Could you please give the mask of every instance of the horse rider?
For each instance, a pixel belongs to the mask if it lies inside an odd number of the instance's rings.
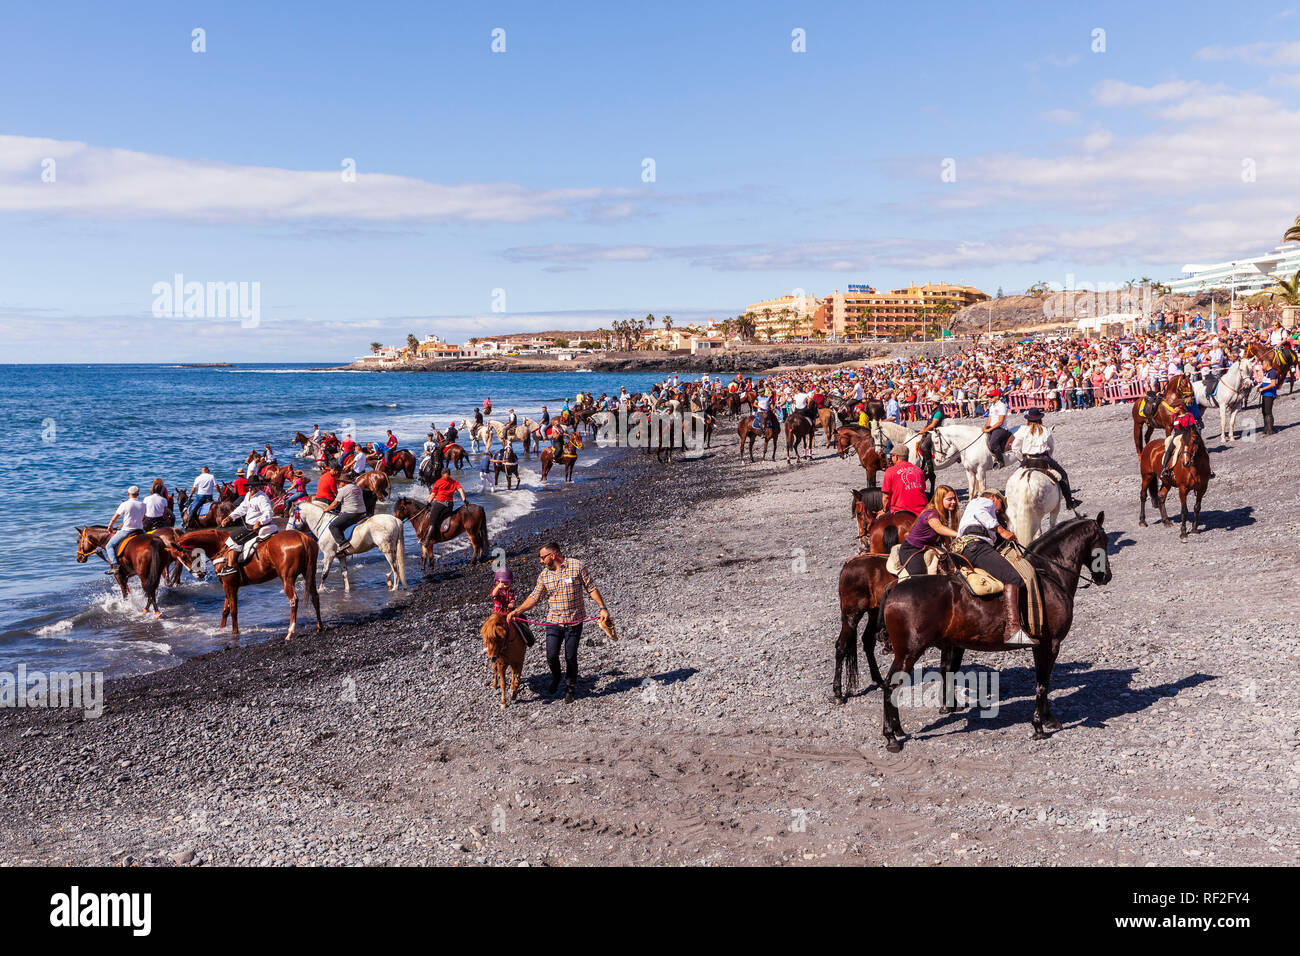
[[[934,447],[931,433],[943,425],[947,416],[942,402],[936,402],[924,426],[918,432],[919,439],[915,447],[922,471],[925,476],[928,487],[933,488],[936,477],[934,461]]]
[[[899,443],[891,451],[892,464],[884,473],[881,483],[881,490],[885,511],[892,513],[906,512],[918,516],[925,510],[927,503],[925,495],[925,478],[920,468],[908,460],[908,450],[905,444]]]
[[[110,564],[107,574],[117,574],[119,570],[117,559],[117,549],[120,544],[133,534],[143,531],[146,512],[145,504],[139,498],[139,486],[132,485],[127,490],[127,499],[122,502],[115,511],[107,526],[109,532],[113,532],[115,524],[120,517],[123,525],[111,537],[106,546]]]
[[[152,484],[150,495],[144,499],[145,515],[143,523],[143,530],[151,531],[159,527],[167,526],[166,512],[170,506],[170,500],[166,493],[166,488],[161,478],[156,478]]]
[[[189,493],[189,519],[197,516],[202,506],[215,500],[218,490],[216,478],[211,473],[207,465],[201,467],[201,473],[195,478]]]
[[[1023,581],[1018,572],[998,551],[995,546],[999,540],[1016,541],[1016,535],[1001,524],[999,517],[1005,513],[1006,498],[997,490],[989,490],[970,500],[964,510],[958,523],[958,553],[975,567],[986,572],[1004,584],[1005,592],[1005,644],[1016,646],[1029,646],[1038,643],[1024,632],[1019,616],[1019,591]]]
[[[304,473],[300,470],[294,470],[290,489],[283,503],[286,515],[290,513],[290,507],[299,501],[307,498]]]
[[[230,540],[236,545],[242,545],[253,537],[262,540],[268,538],[279,530],[274,521],[273,505],[265,492],[266,482],[261,477],[255,476],[249,479],[249,491],[243,501],[220,523],[224,527],[241,518],[241,526],[230,533]],[[222,562],[222,567],[217,570],[217,575],[223,577],[237,573],[240,565],[245,562],[243,547],[231,547],[214,561],[214,566]]]
[[[517,416],[514,409],[510,408],[508,411],[507,419],[505,424],[508,429],[513,430],[518,424]]]
[[[942,548],[944,538],[956,539],[959,534],[947,523],[953,520],[958,506],[958,499],[954,488],[941,484],[936,489],[928,505],[919,515],[916,522],[900,545],[899,561],[910,577],[927,574],[924,554],[925,548]]]
[[[391,429],[386,429],[387,438],[381,451],[383,458],[385,468],[391,468],[392,464],[392,459],[398,447],[398,441],[395,435]]]
[[[366,449],[362,447],[357,447],[351,466],[351,471],[355,477],[359,477],[371,469],[368,460]]]
[[[422,469],[425,461],[432,459],[435,450],[438,446],[434,439],[434,433],[428,431],[426,441],[423,446],[423,450],[424,456],[420,464]]]
[[[336,557],[346,557],[350,549],[349,541],[344,537],[344,531],[368,517],[363,491],[352,479],[345,475],[333,501],[323,509],[326,514],[338,508],[339,516],[330,523],[329,530],[335,540],[337,548]]]
[[[314,502],[327,503],[332,502],[337,496],[341,471],[340,465],[334,464],[322,474],[318,481],[313,499]]]
[[[454,508],[454,495],[459,494],[462,504],[468,504],[463,487],[448,472],[444,472],[434,483],[430,490],[429,499],[431,538],[436,541],[442,521],[452,513]]]
[[[248,481],[246,477],[245,468],[241,467],[236,469],[236,476],[232,484],[233,491],[237,498],[242,499],[248,490]]]
[[[1067,508],[1075,510],[1082,504],[1073,494],[1066,470],[1053,458],[1054,438],[1052,431],[1043,425],[1044,411],[1039,408],[1031,408],[1024,413],[1026,423],[1015,430],[1011,448],[1012,454],[1021,456],[1021,466],[1027,468],[1041,468],[1045,466],[1058,474],[1057,483]]]
[[[313,429],[309,437],[311,442],[316,445],[320,445],[320,431],[319,426],[314,424]]]
[[[444,436],[444,440],[446,444],[450,444],[455,443],[458,437],[458,431],[455,422],[451,421]]]
[[[353,439],[351,433],[347,433],[344,440],[339,447],[339,455],[340,461],[355,452],[360,453],[356,443]]]
[[[1193,430],[1197,428],[1197,422],[1189,407],[1185,405],[1183,409],[1175,416],[1171,424],[1170,434],[1166,437],[1161,472],[1161,481],[1167,485],[1175,485],[1175,478],[1172,472],[1171,464],[1176,448],[1180,448],[1187,440]]]
[[[753,421],[754,428],[762,429],[766,427],[766,417],[771,410],[772,395],[769,388],[764,388],[756,400],[756,409]]]
[[[491,415],[492,407],[490,397],[485,397],[482,410],[485,418]]]
[[[262,457],[262,467],[264,470],[268,468],[274,468],[279,464],[269,442],[264,444],[265,453]]]
[[[1003,467],[1005,446],[1012,433],[1005,426],[1009,411],[999,389],[993,389],[988,393],[991,400],[988,410],[987,419],[981,430],[987,434],[987,443],[989,451],[993,454],[997,467]]]

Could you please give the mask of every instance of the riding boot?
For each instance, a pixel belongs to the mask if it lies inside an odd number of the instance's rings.
[[[1175,479],[1172,472],[1171,465],[1171,461],[1174,451],[1175,443],[1172,442],[1166,447],[1162,463],[1161,481],[1166,484],[1171,485],[1175,483]]]
[[[1068,485],[1060,482],[1059,487],[1067,508],[1071,510],[1076,510],[1081,506],[1082,502],[1074,496]]]
[[[1006,614],[1005,623],[1005,644],[1016,646],[1031,646],[1038,643],[1024,631],[1020,622],[1019,605],[1020,585],[1004,585],[1005,609]]]

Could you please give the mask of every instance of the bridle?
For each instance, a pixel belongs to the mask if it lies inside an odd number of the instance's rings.
[[[1036,557],[1044,563],[1068,573],[1074,573],[1083,580],[1079,587],[1086,588],[1098,583],[1090,570],[1084,563],[1077,570],[1060,562],[1039,553],[1035,553],[1031,556],[1027,549],[1017,541],[1011,541],[1013,547],[1029,561]],[[1064,583],[1058,580],[1057,583],[1064,587]]]

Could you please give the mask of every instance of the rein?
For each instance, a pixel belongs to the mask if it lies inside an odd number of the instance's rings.
[[[1032,563],[1032,558],[1037,557],[1045,563],[1068,573],[1073,572],[1079,577],[1084,579],[1081,588],[1088,588],[1097,582],[1086,565],[1081,565],[1077,570],[1071,567],[1037,552],[1031,554],[1028,550],[1017,541],[1011,541],[1012,546],[1023,556]]]

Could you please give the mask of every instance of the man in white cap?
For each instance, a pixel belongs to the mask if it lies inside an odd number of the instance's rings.
[[[116,574],[119,569],[117,561],[117,547],[131,534],[142,531],[145,517],[145,505],[139,498],[139,486],[131,485],[128,490],[128,498],[118,506],[108,525],[108,530],[112,531],[119,517],[122,519],[122,526],[110,539],[106,548],[111,563],[108,574]]]

